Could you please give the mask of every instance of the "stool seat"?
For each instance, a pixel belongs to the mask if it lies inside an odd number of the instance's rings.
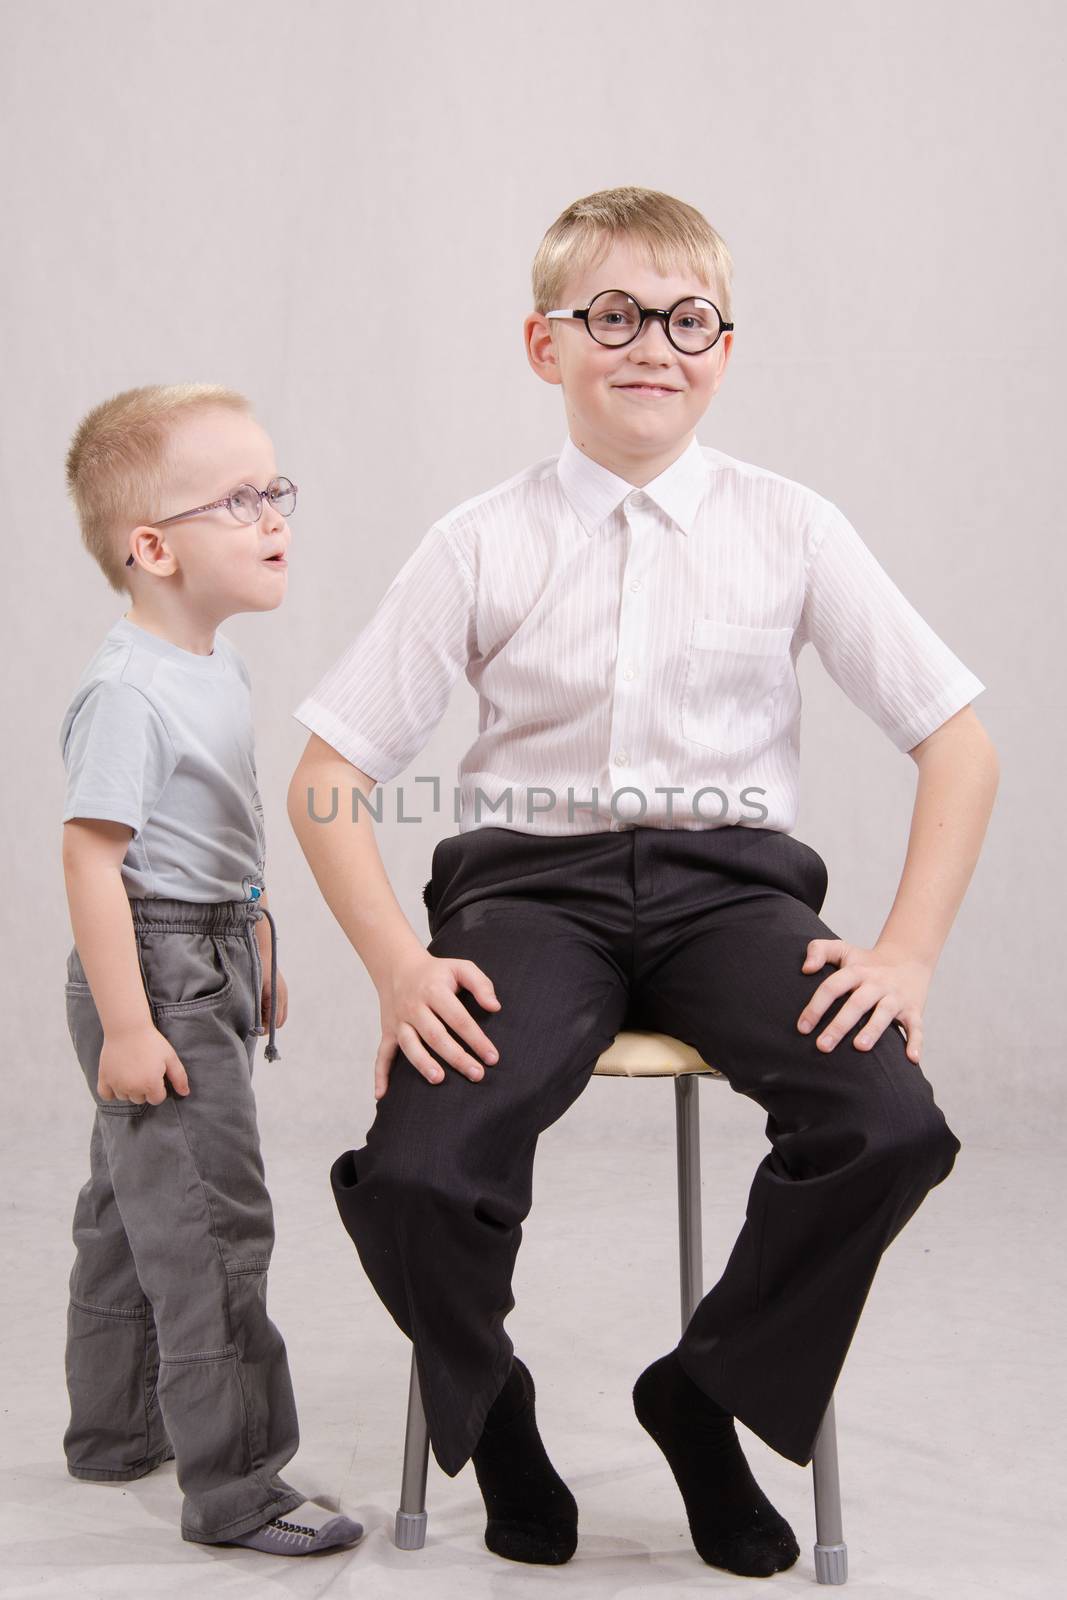
[[[619,1033],[610,1047],[601,1054],[594,1068],[594,1075],[635,1077],[679,1077],[686,1074],[702,1074],[723,1077],[722,1073],[704,1062],[694,1047],[670,1035],[651,1031],[625,1030]]]

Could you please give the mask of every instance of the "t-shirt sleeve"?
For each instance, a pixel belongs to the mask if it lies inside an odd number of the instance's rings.
[[[803,609],[798,631],[802,641],[811,640],[826,670],[854,704],[867,713],[901,751],[907,752],[983,691],[985,685],[952,651],[901,592],[842,512],[833,503],[823,500],[812,528]]]
[[[67,776],[63,821],[79,817],[110,820],[126,824],[138,835],[150,816],[178,761],[162,718],[142,692],[133,685],[119,681],[105,681],[94,685],[76,710],[66,736],[63,753]]]
[[[476,653],[475,587],[466,559],[446,530],[434,524],[398,572],[367,624],[293,712],[294,717],[376,781],[384,784],[408,765],[426,743],[444,714],[453,685]]]

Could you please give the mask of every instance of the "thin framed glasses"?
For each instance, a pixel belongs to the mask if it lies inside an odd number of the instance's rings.
[[[240,484],[228,497],[144,525],[152,527],[159,527],[224,506],[240,523],[251,524],[260,520],[264,500],[269,499],[272,507],[285,517],[290,516],[295,508],[298,487],[286,477],[276,475],[262,491],[249,484]],[[132,552],[124,564],[131,566],[135,563]]]
[[[629,344],[639,336],[648,317],[661,318],[667,338],[676,349],[685,354],[703,353],[715,345],[723,332],[733,330],[734,322],[725,322],[715,304],[704,297],[685,297],[666,309],[643,308],[630,293],[619,290],[605,290],[596,295],[585,309],[559,309],[546,312],[546,317],[583,320],[591,337],[602,346],[619,347]]]

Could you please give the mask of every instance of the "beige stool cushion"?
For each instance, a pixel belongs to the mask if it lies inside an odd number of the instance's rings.
[[[610,1047],[600,1056],[594,1069],[594,1075],[635,1077],[656,1076],[676,1077],[687,1074],[703,1074],[723,1077],[722,1073],[705,1063],[692,1046],[666,1034],[634,1030],[620,1032]]]

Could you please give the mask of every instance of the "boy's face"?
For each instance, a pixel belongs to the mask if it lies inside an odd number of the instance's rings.
[[[525,321],[527,356],[540,377],[563,387],[571,437],[580,448],[624,475],[623,467],[658,469],[675,458],[693,437],[693,430],[717,390],[728,359],[733,333],[725,332],[710,350],[697,354],[681,353],[669,341],[661,318],[647,318],[639,336],[626,346],[610,347],[596,343],[581,320],[552,319],[534,312]],[[569,281],[558,305],[564,309],[586,308],[596,293],[614,288],[629,292],[641,306],[666,309],[680,299],[696,295],[720,304],[716,286],[694,280],[684,268],[664,277],[656,271],[640,242],[624,236],[614,241],[601,263]]]
[[[143,549],[150,569],[177,582],[188,605],[206,620],[219,621],[235,612],[274,610],[288,591],[286,558],[292,535],[285,517],[265,499],[258,523],[241,523],[225,505],[149,532],[155,537]],[[279,472],[270,436],[251,416],[215,406],[187,416],[172,424],[169,440],[170,469],[162,516],[167,516],[229,496],[243,482],[263,490]]]

